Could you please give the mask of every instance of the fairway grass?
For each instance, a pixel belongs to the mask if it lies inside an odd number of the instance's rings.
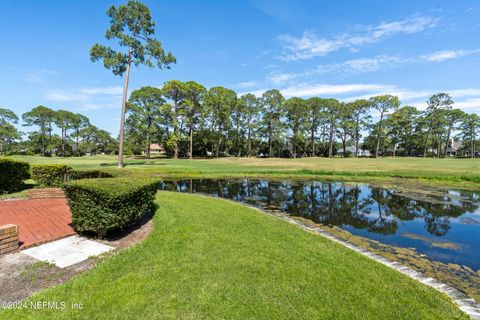
[[[374,181],[390,183],[392,179],[409,181],[414,179],[426,184],[452,185],[458,187],[476,189],[480,188],[480,159],[466,159],[398,158],[335,158],[331,159],[323,158],[284,159],[276,158],[269,159],[261,158],[232,158],[179,160],[162,158],[154,159],[136,159],[126,158],[124,170],[116,170],[116,157],[112,156],[73,157],[65,158],[55,157],[49,158],[34,156],[15,156],[11,158],[27,161],[32,164],[53,163],[60,163],[69,165],[77,169],[102,169],[118,174],[153,174],[159,176],[202,178],[237,178],[241,177],[292,178],[326,178],[359,181]]]
[[[66,310],[41,310],[25,309],[0,312],[1,319],[271,319],[467,319],[446,296],[403,275],[331,241],[303,230],[286,222],[253,209],[229,201],[201,196],[166,192],[158,192],[156,200],[158,209],[154,217],[154,231],[144,242],[105,258],[97,267],[60,286],[49,289],[30,298],[31,301],[67,302]],[[72,310],[69,303],[81,303],[84,309]]]

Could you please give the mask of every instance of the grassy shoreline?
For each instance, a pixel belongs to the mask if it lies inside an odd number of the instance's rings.
[[[374,183],[391,185],[409,183],[433,186],[441,186],[475,190],[480,190],[480,159],[385,158],[374,159],[366,158],[335,158],[331,159],[320,158],[284,159],[233,158],[178,160],[161,158],[151,159],[126,159],[124,168],[120,170],[116,168],[116,158],[112,156],[100,156],[71,158],[63,158],[57,157],[47,158],[35,156],[12,156],[12,158],[29,162],[30,164],[57,163],[67,164],[77,169],[98,169],[107,171],[117,175],[150,175],[177,178],[251,178],[288,179],[321,179]]]
[[[106,258],[95,268],[62,285],[32,296],[28,301],[64,301],[84,304],[82,310],[67,308],[63,310],[37,310],[29,309],[0,311],[0,316],[11,319],[129,318],[143,319],[160,318],[261,319],[269,318],[282,319],[293,318],[300,319],[325,318],[350,319],[354,318],[383,319],[397,318],[426,319],[467,319],[446,296],[329,240],[307,232],[275,217],[259,214],[257,210],[228,201],[200,196],[160,191],[157,195],[158,210],[154,217],[154,230],[144,242]]]

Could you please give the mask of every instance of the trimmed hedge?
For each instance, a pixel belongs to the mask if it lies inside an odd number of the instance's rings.
[[[43,165],[33,165],[31,171],[32,179],[36,181],[39,186],[44,187],[61,187],[65,181],[67,181],[69,173],[73,170],[70,166],[59,164],[47,164]]]
[[[11,192],[15,191],[20,190],[24,180],[30,178],[30,165],[26,162],[14,160],[8,158],[0,157],[0,191],[4,191]]]
[[[109,173],[103,171],[97,170],[73,170],[69,172],[68,177],[69,180],[87,179],[104,178],[112,178],[113,176]]]
[[[104,179],[91,179],[72,181],[63,186],[72,214],[73,223],[75,228],[78,232],[91,232],[100,237],[105,237],[108,232],[115,230],[121,230],[135,223],[143,216],[147,214],[153,203],[154,197],[157,191],[158,181],[149,179],[113,178],[106,178]]]
[[[73,170],[73,168],[69,166],[60,164],[44,164],[40,165],[34,165],[31,170],[32,174],[32,178],[36,181],[39,186],[44,187],[60,187],[69,180],[87,179],[104,178],[112,178],[113,176],[106,172],[98,170]]]

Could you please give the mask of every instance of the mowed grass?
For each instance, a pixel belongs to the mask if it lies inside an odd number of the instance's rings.
[[[67,302],[66,310],[38,310],[28,309],[0,311],[0,318],[5,319],[397,319],[467,319],[446,296],[403,275],[322,237],[305,231],[284,221],[233,202],[201,196],[166,192],[159,192],[156,201],[159,207],[154,217],[154,231],[144,242],[106,258],[95,268],[62,285],[45,291],[30,298],[31,301]],[[82,310],[74,310],[69,307],[71,302],[84,305]]]
[[[192,160],[180,159],[176,160],[163,158],[153,159],[133,159],[127,158],[125,162],[126,166],[122,173],[143,173],[176,176],[205,177],[215,178],[230,177],[310,177],[314,176],[323,177],[383,179],[388,178],[421,179],[436,182],[442,182],[462,184],[470,184],[469,187],[474,187],[480,185],[480,159],[387,158],[358,158],[335,158],[331,159],[323,158],[282,159],[237,158],[197,159]],[[110,156],[100,156],[73,158],[61,158],[57,157],[47,158],[35,156],[16,156],[12,158],[28,161],[33,164],[44,163],[64,163],[78,169],[101,169],[119,172],[116,168],[116,157]]]

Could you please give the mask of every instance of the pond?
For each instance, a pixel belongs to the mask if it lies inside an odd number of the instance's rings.
[[[266,209],[277,209],[294,216],[300,216],[324,225],[337,226],[353,234],[398,247],[411,248],[433,260],[467,266],[474,270],[480,270],[480,193],[465,191],[443,190],[394,190],[360,184],[324,181],[275,181],[242,179],[236,180],[195,179],[164,181],[160,184],[160,190],[199,193],[230,199]]]

